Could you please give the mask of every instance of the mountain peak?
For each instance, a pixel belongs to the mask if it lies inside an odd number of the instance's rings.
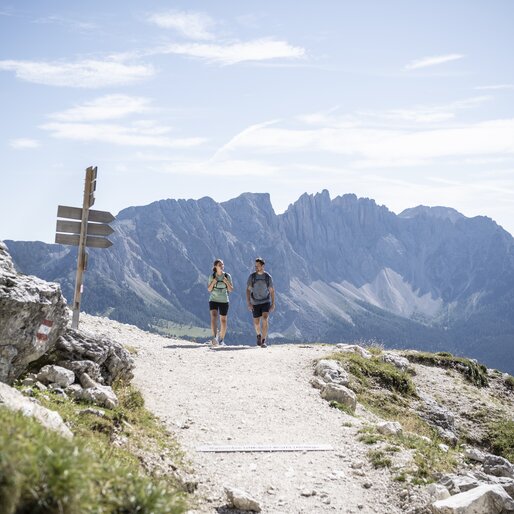
[[[457,220],[467,218],[463,214],[452,208],[441,206],[432,206],[434,207],[420,205],[416,207],[406,209],[399,214],[398,216],[402,218],[413,218],[419,216],[424,216],[442,219],[448,219],[454,224]]]

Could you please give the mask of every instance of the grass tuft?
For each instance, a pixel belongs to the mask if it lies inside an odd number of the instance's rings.
[[[485,387],[489,385],[487,377],[487,369],[484,365],[463,357],[454,357],[451,353],[447,352],[429,353],[431,352],[406,352],[402,355],[412,362],[416,362],[424,365],[441,367],[454,369],[463,374],[466,379],[474,385],[478,387]]]
[[[375,380],[383,387],[391,391],[403,394],[411,395],[415,395],[415,387],[411,377],[408,373],[399,370],[391,364],[380,361],[376,356],[367,359],[356,353],[350,352],[338,352],[331,355],[329,358],[339,361],[349,372],[357,378],[361,386],[369,386],[369,380]]]
[[[41,392],[33,388],[35,399],[45,407],[58,411],[76,436],[70,441],[43,427],[33,419],[0,407],[0,502],[3,514],[116,514],[137,512],[143,514],[179,514],[186,511],[186,495],[176,478],[170,474],[159,474],[157,470],[143,464],[142,456],[154,455],[157,462],[164,453],[180,466],[182,458],[174,442],[166,433],[161,423],[146,410],[140,393],[128,385],[118,384],[114,386],[121,404],[114,410],[102,409],[104,416],[81,412],[88,404],[63,398],[51,392]],[[121,440],[126,441],[120,445],[112,443]]]

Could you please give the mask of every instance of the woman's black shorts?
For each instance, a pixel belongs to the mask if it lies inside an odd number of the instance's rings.
[[[226,316],[228,312],[229,308],[229,303],[227,302],[219,302],[209,301],[209,309],[210,311],[214,310],[219,311],[220,316]]]

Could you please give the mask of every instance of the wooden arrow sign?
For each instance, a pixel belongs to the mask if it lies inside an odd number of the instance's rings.
[[[80,208],[59,205],[58,207],[57,218],[65,218],[77,220],[82,220],[82,209]],[[89,210],[88,221],[102,223],[110,223],[116,219],[110,212],[105,211]]]
[[[55,239],[55,243],[69,245],[78,246],[80,242],[80,235],[76,234],[67,234],[57,233]],[[91,236],[87,235],[85,247],[103,248],[107,248],[112,246],[112,242],[105,238]]]
[[[56,228],[56,232],[66,233],[73,234],[80,234],[81,230],[81,222],[64,220],[57,220]],[[114,229],[107,224],[91,223],[87,223],[87,234],[90,235],[103,236],[107,236],[113,233]]]

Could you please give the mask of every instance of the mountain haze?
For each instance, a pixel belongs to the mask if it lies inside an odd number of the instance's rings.
[[[268,194],[246,193],[221,204],[207,197],[199,200],[164,200],[140,207],[130,207],[120,212],[114,225],[113,246],[107,250],[91,250],[82,307],[89,312],[163,331],[170,329],[170,322],[202,327],[208,327],[206,279],[215,257],[224,258],[226,270],[233,275],[235,290],[231,297],[228,342],[248,341],[252,335],[251,320],[245,304],[245,285],[256,255],[263,256],[274,279],[277,295],[277,311],[272,316],[271,329],[276,340],[337,342],[373,338],[396,347],[416,347],[470,355],[503,370],[514,371],[514,238],[488,217],[467,218],[451,208],[418,206],[397,215],[372,200],[349,194],[331,199],[327,190],[314,195],[304,194],[281,215],[275,214]],[[76,249],[36,242],[5,241],[19,270],[61,283],[65,296],[71,301],[75,277]]]

